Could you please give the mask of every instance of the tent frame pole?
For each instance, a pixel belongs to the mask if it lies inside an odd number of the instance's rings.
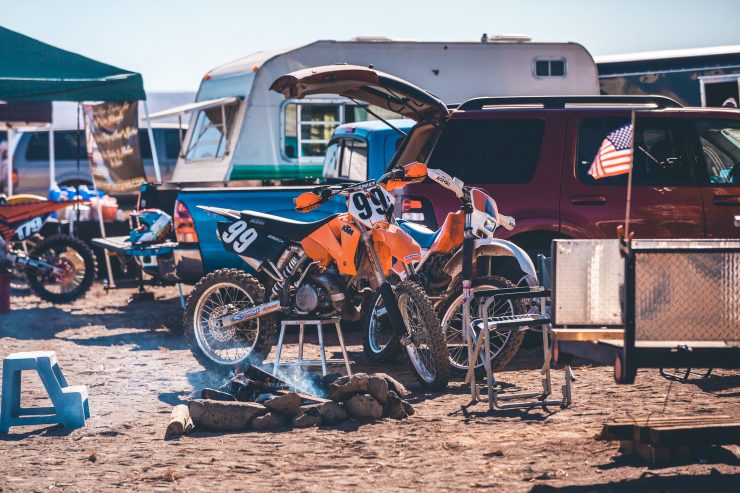
[[[55,135],[53,125],[49,123],[49,169],[50,189],[56,186],[56,178],[55,143]]]
[[[7,187],[6,185],[7,194],[9,197],[13,195],[13,168],[14,164],[13,147],[13,143],[15,136],[15,130],[11,125],[7,125],[7,141],[8,145],[7,158]]]
[[[156,179],[157,183],[162,183],[161,173],[159,165],[158,156],[156,150],[149,112],[147,100],[142,100],[146,119],[147,129],[149,139]]]

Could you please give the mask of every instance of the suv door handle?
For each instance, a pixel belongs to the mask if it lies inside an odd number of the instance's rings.
[[[570,197],[570,202],[574,205],[606,205],[607,201],[606,197],[602,195],[574,195]]]
[[[713,203],[716,205],[740,205],[740,195],[715,195],[713,198]]]

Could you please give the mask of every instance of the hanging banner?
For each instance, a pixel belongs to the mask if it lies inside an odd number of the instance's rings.
[[[83,105],[87,153],[92,175],[96,188],[107,193],[117,193],[137,191],[141,184],[146,182],[146,175],[141,156],[138,128],[138,103],[134,101],[121,103],[102,103],[94,105]]]

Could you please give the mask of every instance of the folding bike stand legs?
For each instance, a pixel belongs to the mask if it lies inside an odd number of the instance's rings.
[[[475,380],[475,364],[481,356],[486,374],[487,397],[490,411],[497,410],[554,406],[567,407],[572,403],[572,382],[576,379],[569,365],[564,367],[565,382],[562,388],[562,398],[558,400],[547,399],[552,394],[551,379],[550,320],[544,313],[546,299],[550,294],[549,290],[539,287],[505,288],[490,291],[491,295],[480,309],[478,318],[465,325],[470,363],[465,382],[471,384],[471,397],[473,401],[479,400],[479,390]],[[501,333],[524,330],[527,326],[542,325],[543,351],[544,361],[541,371],[541,391],[506,394],[499,389],[491,368],[490,332]],[[488,317],[489,309],[495,302],[524,298],[540,298],[540,313],[533,313]],[[464,314],[464,320],[470,320],[469,299],[462,308],[468,312]],[[480,355],[482,346],[484,355]],[[515,401],[501,403],[498,401]],[[478,329],[477,336],[474,328]]]
[[[275,358],[273,364],[273,373],[277,372],[279,366],[284,365],[309,366],[321,366],[323,375],[327,375],[327,364],[339,364],[344,363],[348,376],[352,375],[351,368],[345,344],[339,318],[331,318],[333,319],[315,320],[282,320]],[[298,359],[289,361],[281,361],[281,355],[283,347],[285,334],[287,326],[299,326]],[[320,352],[320,360],[305,360],[303,356],[304,348],[304,331],[306,325],[312,326],[316,326]],[[327,359],[323,334],[323,325],[334,325],[336,330],[339,344],[343,358],[341,359]]]

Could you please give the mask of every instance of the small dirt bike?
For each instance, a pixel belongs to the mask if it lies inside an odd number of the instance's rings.
[[[29,289],[40,298],[53,303],[69,303],[83,296],[89,290],[97,275],[96,261],[93,253],[87,245],[80,240],[66,234],[58,234],[41,239],[36,235],[53,212],[84,201],[52,202],[47,200],[37,201],[7,203],[5,196],[0,196],[0,268],[5,268],[14,273],[14,277],[21,282],[24,275]],[[30,250],[25,248],[32,240],[34,245]]]
[[[388,190],[426,178],[426,165],[416,163],[401,169],[394,169],[378,179],[360,183],[320,186],[295,198],[296,211],[309,212],[337,195],[347,198],[348,213],[335,214],[316,222],[301,222],[252,211],[237,211],[212,207],[201,208],[229,219],[218,223],[218,234],[225,248],[238,255],[257,272],[257,277],[235,269],[218,270],[204,277],[195,287],[187,302],[184,332],[196,359],[207,368],[226,371],[249,362],[259,362],[269,353],[279,318],[325,318],[338,316],[344,321],[359,321],[364,302],[378,292],[383,300],[389,322],[397,333],[420,382],[428,388],[443,388],[448,382],[449,370],[443,333],[431,302],[418,282],[407,280],[393,286],[386,280],[394,267],[413,277],[413,263],[420,259],[420,246],[405,232],[392,222],[393,199]]]
[[[434,301],[445,334],[450,366],[453,371],[465,372],[469,365],[467,348],[462,329],[463,279],[462,274],[466,247],[470,251],[471,260],[476,266],[471,289],[471,312],[477,315],[478,309],[486,300],[484,293],[493,289],[512,287],[521,283],[536,283],[536,275],[531,261],[525,252],[511,242],[492,238],[498,226],[511,231],[515,226],[515,219],[501,214],[494,199],[480,189],[465,186],[463,182],[438,169],[428,169],[429,178],[453,192],[462,201],[460,210],[448,214],[442,226],[436,232],[414,222],[396,219],[396,223],[410,234],[422,247],[423,255],[415,268],[419,282]],[[364,330],[363,346],[366,356],[371,359],[386,360],[395,356],[400,348],[397,336],[387,318],[382,299],[377,299]],[[503,369],[517,352],[524,338],[524,332],[506,332],[490,337],[491,357],[494,369]],[[524,313],[527,309],[523,301],[503,301],[491,307],[489,317]],[[482,361],[478,361],[475,368],[483,369]]]

